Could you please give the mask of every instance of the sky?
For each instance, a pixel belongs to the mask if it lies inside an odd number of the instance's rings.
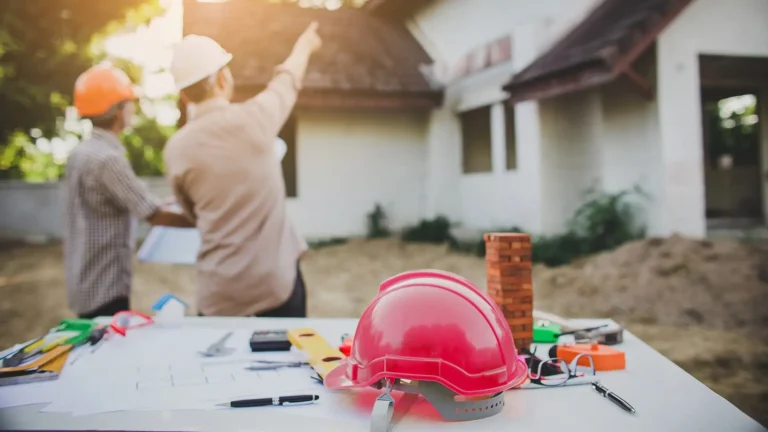
[[[182,38],[182,15],[183,11],[182,0],[161,0],[161,4],[166,8],[165,14],[154,19],[147,25],[140,27],[133,31],[113,36],[105,40],[105,49],[110,56],[128,59],[144,68],[144,77],[141,86],[144,96],[151,99],[160,98],[167,95],[175,93],[173,80],[168,70],[171,58],[172,46]],[[143,106],[143,108],[155,109],[158,120],[161,124],[171,125],[175,123],[179,115],[174,104],[154,104],[150,107]]]

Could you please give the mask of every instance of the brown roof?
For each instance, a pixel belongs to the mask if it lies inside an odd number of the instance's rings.
[[[424,65],[432,64],[432,60],[402,24],[382,20],[357,9],[326,10],[301,8],[294,5],[269,3],[263,0],[232,0],[222,3],[200,3],[194,0],[185,0],[184,34],[198,34],[211,37],[235,55],[230,66],[239,88],[259,88],[265,85],[272,76],[273,68],[288,56],[295,41],[311,21],[319,21],[319,33],[323,41],[322,49],[313,55],[304,82],[304,93],[354,93],[358,99],[360,95],[383,95],[387,98],[404,98],[429,99],[431,105],[439,104],[440,90],[431,84],[420,69]]]
[[[633,80],[639,78],[629,69],[634,61],[653,43],[658,35],[692,0],[605,0],[591,14],[550,49],[512,79],[504,88],[510,93],[512,102],[548,97],[611,81],[623,73],[631,74]]]
[[[362,7],[366,12],[374,14],[381,17],[399,20],[405,19],[434,0],[367,0]]]

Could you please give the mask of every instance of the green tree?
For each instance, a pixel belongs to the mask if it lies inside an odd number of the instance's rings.
[[[0,178],[19,178],[19,166],[26,155],[29,146],[19,146],[19,133],[26,133],[35,127],[45,136],[52,136],[57,130],[57,119],[62,117],[67,106],[71,104],[73,85],[77,77],[103,55],[98,43],[106,36],[126,26],[144,23],[160,12],[159,0],[0,0],[0,104],[3,108],[3,114],[0,118],[0,150],[6,169],[0,169]],[[8,162],[11,153],[17,160]],[[16,151],[6,151],[12,144]]]

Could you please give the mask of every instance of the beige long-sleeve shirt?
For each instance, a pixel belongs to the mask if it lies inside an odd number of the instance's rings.
[[[164,151],[166,174],[178,202],[186,215],[194,221],[201,235],[202,242],[197,261],[198,285],[198,309],[205,315],[232,316],[256,315],[281,305],[290,297],[297,273],[297,260],[307,248],[306,242],[299,236],[286,213],[286,196],[281,164],[275,154],[274,141],[296,102],[298,88],[289,72],[279,72],[263,92],[243,103],[230,103],[224,99],[210,99],[196,106],[192,118],[168,142]]]

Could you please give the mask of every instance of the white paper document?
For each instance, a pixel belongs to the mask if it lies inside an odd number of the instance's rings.
[[[311,378],[313,371],[308,367],[290,368],[262,371],[253,371],[244,369],[255,360],[286,361],[303,361],[301,352],[252,353],[247,346],[251,331],[235,331],[227,341],[227,346],[235,348],[235,352],[225,357],[205,357],[198,354],[224,335],[226,331],[201,328],[187,328],[167,329],[148,327],[130,331],[125,338],[113,337],[94,353],[86,353],[61,376],[55,396],[43,412],[61,412],[81,415],[130,410],[160,410],[216,408],[216,404],[238,399],[324,392],[324,388]]]

